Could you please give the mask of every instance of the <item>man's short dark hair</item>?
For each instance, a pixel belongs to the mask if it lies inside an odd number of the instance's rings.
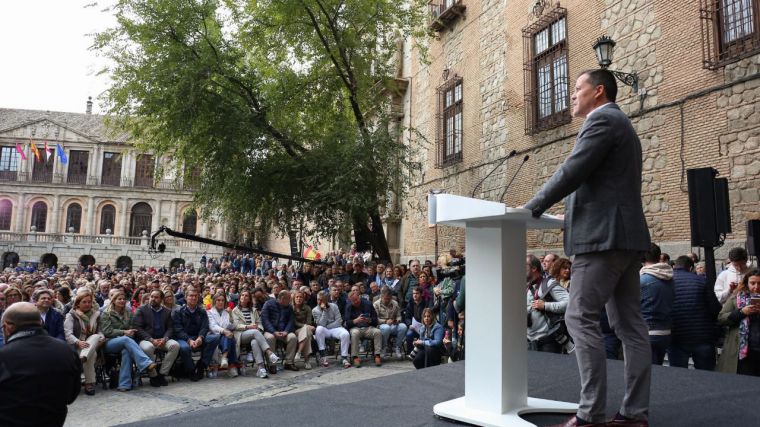
[[[740,247],[734,247],[729,252],[728,257],[731,262],[739,262],[748,260],[748,253],[744,248]]]
[[[661,251],[659,246],[654,243],[650,243],[650,249],[644,253],[643,260],[646,263],[658,263],[660,260]]]
[[[541,260],[534,255],[529,255],[528,254],[527,259],[529,265],[532,269],[536,269],[539,273],[543,274],[543,268],[541,262]]]
[[[609,70],[603,69],[592,69],[584,71],[581,75],[586,75],[590,85],[594,87],[603,86],[605,95],[610,102],[615,102],[618,90],[615,76]]]
[[[684,256],[679,256],[675,261],[674,267],[679,268],[680,268],[684,269],[688,271],[692,271],[694,267],[694,263],[691,257],[690,257],[686,255],[682,255]]]

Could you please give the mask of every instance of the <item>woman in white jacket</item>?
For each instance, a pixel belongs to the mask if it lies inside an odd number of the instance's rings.
[[[237,361],[235,349],[234,330],[234,326],[231,315],[227,309],[227,298],[225,292],[217,292],[214,296],[212,301],[213,305],[211,309],[207,311],[209,322],[209,331],[207,341],[211,341],[210,336],[214,334],[219,335],[219,349],[221,356],[219,367],[224,368],[228,368],[228,376],[233,377],[238,375],[236,367]],[[213,379],[217,374],[216,366],[209,369],[209,376]]]
[[[245,290],[240,293],[239,304],[232,310],[232,321],[235,326],[234,334],[236,349],[236,354],[240,354],[240,347],[250,343],[251,351],[248,356],[251,360],[247,361],[255,361],[258,367],[257,374],[258,378],[267,378],[268,376],[264,361],[264,355],[266,355],[272,365],[276,364],[279,360],[278,356],[273,352],[259,329],[259,315],[254,306],[252,297],[250,291]]]

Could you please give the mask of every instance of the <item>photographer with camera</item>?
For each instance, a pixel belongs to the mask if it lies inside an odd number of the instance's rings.
[[[564,314],[569,301],[569,293],[557,281],[544,277],[541,261],[533,255],[528,255],[526,261],[526,277],[528,282],[526,291],[527,303],[527,337],[529,350],[557,353],[562,353],[564,345],[569,340],[564,323]]]

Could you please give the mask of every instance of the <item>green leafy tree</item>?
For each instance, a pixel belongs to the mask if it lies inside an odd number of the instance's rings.
[[[205,216],[218,213],[231,224],[285,233],[307,223],[306,235],[329,237],[349,223],[357,234],[369,236],[376,255],[385,260],[390,257],[380,215],[391,193],[401,198],[408,179],[410,153],[399,137],[398,119],[393,116],[390,101],[397,88],[399,40],[425,37],[424,26],[426,0],[157,0],[118,0],[108,11],[116,16],[118,25],[95,36],[94,48],[113,64],[104,72],[112,76],[112,85],[102,98],[116,130],[130,132],[140,148],[160,153],[172,153],[175,161],[163,167],[175,169],[196,188],[196,201]]]

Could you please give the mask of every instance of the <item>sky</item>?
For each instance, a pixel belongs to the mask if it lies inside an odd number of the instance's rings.
[[[93,114],[102,112],[97,97],[108,88],[108,76],[95,74],[106,64],[104,60],[88,49],[92,42],[91,33],[103,30],[115,24],[115,18],[102,12],[104,1],[93,7],[84,6],[94,4],[95,0],[0,0],[0,108],[11,108],[85,113],[87,96],[93,96]]]

